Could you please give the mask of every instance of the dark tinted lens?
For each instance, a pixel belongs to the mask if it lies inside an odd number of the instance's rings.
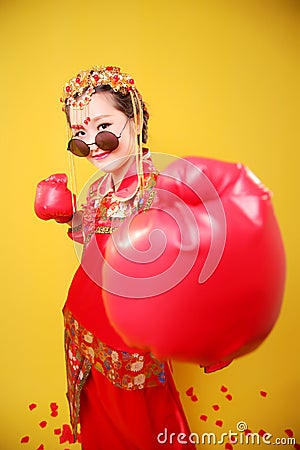
[[[119,145],[119,141],[117,137],[113,133],[106,131],[102,131],[96,135],[95,140],[96,145],[101,149],[105,151],[111,151],[115,150],[118,146]]]
[[[71,139],[69,142],[68,146],[68,150],[72,152],[75,155],[81,157],[85,157],[89,155],[90,151],[89,146],[82,141],[78,139]]]

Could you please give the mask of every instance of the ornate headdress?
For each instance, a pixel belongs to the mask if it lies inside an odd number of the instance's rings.
[[[63,105],[62,109],[65,113],[65,108],[71,108],[75,113],[75,110],[83,110],[87,108],[87,113],[90,101],[98,86],[103,86],[108,85],[116,92],[120,92],[123,96],[130,94],[133,110],[134,121],[136,126],[135,129],[138,130],[138,123],[137,114],[139,111],[140,119],[140,124],[143,124],[143,104],[141,96],[135,86],[134,80],[129,74],[121,72],[120,68],[116,66],[108,66],[102,65],[100,66],[94,66],[87,70],[78,72],[76,76],[68,81],[65,85],[62,96],[60,100]],[[142,138],[140,137],[140,133],[136,131],[138,146],[138,150],[136,154],[136,163],[138,179],[138,186],[143,190],[144,186]],[[76,180],[74,162],[70,152],[68,153],[71,158],[70,165],[70,174],[74,181],[75,192],[76,190]],[[73,208],[75,212],[75,204]]]
[[[60,101],[66,105],[76,109],[82,109],[89,104],[91,97],[95,92],[95,88],[102,85],[109,85],[115,92],[119,92],[123,95],[125,95],[131,91],[135,90],[135,84],[133,78],[128,74],[122,73],[120,68],[115,66],[94,66],[90,69],[85,71],[80,71],[77,76],[69,80],[64,87],[63,94]],[[78,102],[77,98],[81,98]]]

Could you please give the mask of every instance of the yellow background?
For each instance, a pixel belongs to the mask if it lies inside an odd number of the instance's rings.
[[[284,303],[278,323],[266,342],[254,353],[238,360],[221,372],[205,376],[199,367],[175,363],[175,377],[193,431],[199,433],[236,431],[236,422],[244,420],[253,432],[263,429],[277,437],[288,437],[284,430],[291,429],[300,444],[299,389],[300,362],[299,289],[298,272],[299,234],[299,2],[295,0],[212,1],[120,0],[90,2],[65,0],[40,1],[2,0],[0,25],[1,59],[1,253],[1,427],[0,450],[37,449],[42,442],[47,450],[79,448],[78,444],[61,444],[52,431],[68,421],[65,393],[62,308],[77,261],[72,243],[66,236],[66,226],[38,220],[32,211],[36,183],[52,173],[68,171],[65,121],[58,102],[63,84],[79,70],[95,64],[119,65],[135,78],[150,110],[150,144],[152,151],[184,155],[192,154],[246,163],[274,193],[274,203],[287,251],[288,274]],[[80,188],[94,171],[85,160],[77,163],[77,179]],[[49,416],[49,402],[59,403],[59,416],[55,418]],[[192,402],[185,392],[191,386],[199,401]],[[224,384],[233,398],[230,402],[219,389]],[[20,444],[20,438],[30,435],[30,443]],[[34,401],[39,406],[31,412],[27,406]],[[47,420],[48,424],[43,430],[39,425],[40,420]],[[221,428],[215,425],[217,419],[224,421]],[[202,414],[209,416],[206,422],[199,419]],[[221,407],[217,412],[211,406],[216,404]],[[260,395],[261,390],[268,392],[265,398]]]

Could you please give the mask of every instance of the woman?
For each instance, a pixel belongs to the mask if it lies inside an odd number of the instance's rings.
[[[272,205],[270,193],[246,166],[193,156],[175,161],[159,176],[146,149],[148,113],[132,78],[116,67],[100,66],[80,73],[66,84],[62,100],[71,132],[67,149],[74,155],[86,158],[106,174],[90,186],[86,202],[79,211],[74,211],[74,199],[67,187],[66,175],[56,174],[39,184],[34,209],[40,218],[73,223],[68,236],[84,245],[82,260],[72,282],[64,309],[68,392],[74,436],[80,418],[83,450],[156,450],[163,445],[172,449],[195,448],[195,434],[191,434],[166,360],[170,357],[200,364],[209,372],[226,366],[234,359],[256,349],[269,334],[279,315],[284,290],[285,274],[285,255],[281,236]],[[158,228],[169,238],[163,252],[147,261],[143,257],[149,255],[149,239]],[[135,345],[152,350],[161,360],[147,352],[136,349]],[[139,263],[133,256],[138,254],[143,256]],[[136,214],[148,210],[148,214]]]
[[[66,187],[66,176],[54,175],[39,185],[35,205],[37,216],[46,219],[53,218],[59,222],[69,222],[72,214],[72,226],[69,230],[69,237],[84,244],[83,258],[72,282],[64,309],[65,327],[65,343],[68,385],[68,393],[73,431],[76,439],[78,423],[80,419],[82,445],[84,450],[152,450],[162,447],[161,432],[174,433],[173,438],[164,443],[163,447],[175,449],[196,447],[188,439],[190,432],[172,377],[168,363],[157,360],[152,354],[128,347],[109,322],[102,300],[101,265],[107,240],[125,219],[136,212],[150,207],[154,196],[157,172],[152,163],[149,152],[141,146],[147,142],[147,123],[149,115],[132,78],[116,67],[102,66],[81,72],[67,83],[62,100],[72,134],[67,149],[74,154],[85,158],[106,174],[90,186],[86,204],[74,214],[72,210],[72,195]],[[187,437],[187,442],[182,443],[182,435],[177,438],[181,432]]]

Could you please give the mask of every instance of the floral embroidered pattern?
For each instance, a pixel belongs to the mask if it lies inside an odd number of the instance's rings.
[[[67,368],[68,390],[67,396],[70,404],[70,412],[72,428],[75,436],[76,434],[80,405],[80,393],[92,367],[94,367],[108,379],[111,383],[117,387],[128,390],[134,390],[157,386],[164,384],[165,380],[164,364],[156,359],[149,353],[140,354],[138,353],[131,353],[112,349],[79,324],[66,307],[64,310],[65,326],[65,345]]]
[[[134,197],[128,200],[124,201],[116,197],[112,191],[102,198],[97,195],[98,186],[101,180],[93,186],[90,190],[86,205],[84,206],[83,229],[85,240],[85,246],[89,241],[94,233],[109,234],[116,230],[125,219],[140,210],[146,210],[150,208],[155,195],[155,188],[158,172],[152,172],[145,175],[143,190],[139,189]]]

